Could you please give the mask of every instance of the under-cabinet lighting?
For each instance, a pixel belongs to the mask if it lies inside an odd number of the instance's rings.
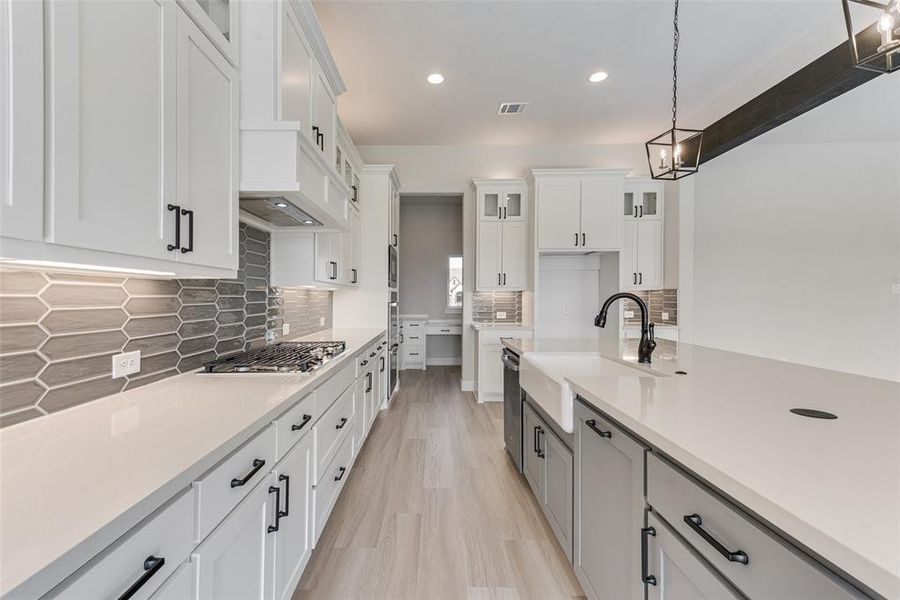
[[[98,265],[92,265],[51,261],[0,258],[0,265],[7,265],[17,267],[24,267],[36,269],[73,271],[89,271],[116,274],[141,275],[145,276],[174,278],[176,273],[172,272],[139,269],[135,269],[120,267],[110,267]]]

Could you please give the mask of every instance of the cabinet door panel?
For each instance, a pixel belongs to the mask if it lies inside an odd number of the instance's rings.
[[[636,255],[636,268],[639,280],[638,287],[645,289],[658,289],[662,287],[662,222],[658,220],[648,220],[638,219],[635,223],[637,228]]]
[[[151,596],[151,600],[191,600],[195,599],[200,600],[196,593],[196,565],[188,561],[178,567],[169,579],[165,581],[161,587]]]
[[[496,190],[489,191],[479,191],[479,220],[495,220],[500,218],[500,212],[502,207],[501,198],[501,193]]]
[[[539,452],[541,441],[542,422],[536,413],[526,402],[523,406],[523,438],[524,444],[523,473],[539,503],[543,506],[545,501],[544,492],[544,461]]]
[[[622,290],[637,289],[637,247],[638,225],[635,219],[629,219],[624,224],[624,240],[623,249],[620,256],[620,281]]]
[[[582,182],[581,197],[581,231],[584,235],[584,241],[583,246],[589,249],[604,250],[611,250],[622,249],[622,228],[621,205],[623,194],[622,184],[614,181],[594,180],[587,179]]]
[[[643,496],[644,450],[635,442],[580,404],[576,404],[575,457],[575,541],[574,564],[576,573],[590,598],[640,598],[643,594],[640,573],[640,532],[643,522],[644,503]],[[610,437],[602,437],[588,424],[590,420],[597,429],[609,433]]]
[[[335,283],[335,263],[339,262],[340,244],[340,234],[330,233],[319,233],[315,234],[315,280],[325,283]]]
[[[567,179],[563,180],[538,181],[538,246],[542,249],[571,249],[576,247],[575,235],[579,230],[579,212],[580,182],[576,179]]]
[[[281,7],[284,12],[282,23],[282,82],[282,119],[298,121],[301,125],[301,130],[307,135],[311,135],[312,109],[312,91],[314,87],[314,74],[315,60],[314,55],[307,42],[306,37],[297,19],[287,2]]]
[[[479,229],[477,255],[477,287],[478,291],[501,289],[502,277],[503,238],[503,225],[500,221],[488,222],[479,222]]]
[[[180,259],[193,264],[226,268],[237,268],[238,204],[238,162],[237,145],[239,88],[235,70],[187,15],[179,9],[177,63],[177,170],[177,196],[179,205],[193,212],[193,240],[189,239],[189,215],[181,216],[181,246],[192,245],[192,251],[181,254]]]
[[[312,553],[313,527],[314,522],[312,513],[313,459],[313,436],[307,434],[285,457],[275,469],[276,483],[282,490],[282,509],[287,514],[280,519],[279,531],[275,532],[274,568],[273,572],[274,582],[272,597],[276,600],[285,600],[290,598]]]
[[[648,517],[648,524],[655,531],[655,535],[648,537],[648,574],[653,575],[657,581],[656,585],[647,585],[648,598],[652,600],[700,600],[704,599],[717,600],[738,599],[742,597],[685,544],[677,538],[672,533],[652,512]]]
[[[318,127],[323,137],[321,150],[329,165],[333,164],[335,141],[335,108],[336,102],[325,75],[320,68],[317,68],[316,86],[315,119],[314,125]]]
[[[551,432],[547,431],[543,436],[545,460],[545,496],[544,511],[551,526],[567,556],[571,561],[572,553],[573,513],[573,455],[563,443]]]
[[[166,246],[174,241],[174,214],[165,208],[175,200],[175,108],[176,4],[160,0],[136,0],[128,2],[98,0],[90,2],[46,2],[48,42],[48,167],[50,174],[47,190],[49,240],[60,244],[156,258],[176,259],[177,251],[169,252]]]
[[[511,191],[506,189],[503,193],[504,220],[509,221],[523,221],[527,219],[526,202],[526,193],[524,190],[516,189]]]
[[[479,368],[478,379],[479,391],[482,393],[495,396],[503,393],[503,364],[501,358],[502,345],[498,344],[486,343],[488,344],[481,344],[479,350]]]
[[[267,527],[274,522],[275,495],[268,491],[274,480],[271,476],[263,480],[213,531],[195,551],[191,560],[197,564],[198,598],[261,600],[266,598],[266,580],[268,576],[267,552],[269,544]]]
[[[514,222],[504,221],[502,227],[502,271],[504,275],[502,288],[509,290],[521,290],[526,288],[527,282],[527,230],[525,222]]]
[[[6,58],[0,62],[0,235],[39,241],[43,236],[43,121],[44,117],[43,62],[43,16],[41,2],[7,2],[0,3],[0,55]]]

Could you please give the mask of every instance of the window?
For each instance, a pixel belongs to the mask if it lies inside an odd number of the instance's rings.
[[[462,311],[463,301],[463,256],[448,256],[447,301],[447,308],[448,312]]]

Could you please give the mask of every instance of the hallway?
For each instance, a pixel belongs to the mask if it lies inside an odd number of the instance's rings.
[[[466,598],[539,599],[580,597],[582,592],[568,561],[555,540],[524,478],[517,473],[502,444],[502,404],[477,405],[471,393],[461,393],[459,367],[429,367],[428,371],[409,370],[401,372],[401,388],[389,410],[382,411],[350,475],[349,479],[293,598]]]

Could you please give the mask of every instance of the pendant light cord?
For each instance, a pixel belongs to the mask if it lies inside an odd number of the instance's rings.
[[[675,0],[674,4],[674,8],[673,61],[673,88],[672,111],[672,125],[673,133],[676,126],[677,104],[677,58],[679,42],[678,12],[679,8],[679,0]]]

